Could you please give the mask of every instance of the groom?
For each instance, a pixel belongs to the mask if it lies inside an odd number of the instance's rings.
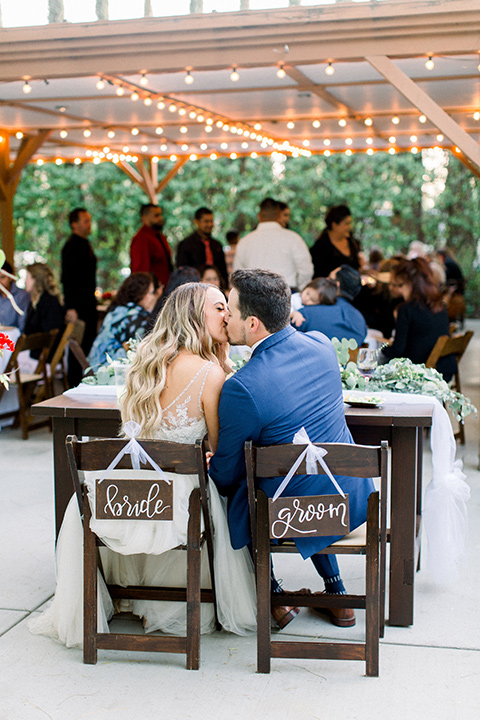
[[[291,443],[294,435],[301,427],[305,428],[312,442],[353,442],[345,420],[340,373],[335,352],[331,342],[321,333],[299,333],[289,325],[290,305],[290,290],[283,277],[268,271],[256,269],[244,269],[232,273],[228,307],[227,332],[231,345],[249,345],[253,351],[250,361],[223,385],[219,408],[220,427],[218,447],[211,461],[209,472],[220,492],[228,497],[228,517],[232,547],[237,549],[251,543],[249,521],[244,444],[248,439],[259,445]],[[304,558],[310,557],[317,571],[324,580],[326,593],[345,593],[335,555],[313,555],[330,544],[334,538],[296,538],[297,548]],[[342,477],[337,478],[344,492],[350,495],[350,530],[365,522],[368,495],[374,490],[372,480]],[[288,488],[288,495],[306,496],[336,492],[327,476],[319,475],[293,477]],[[334,625],[346,627],[356,624],[353,610],[332,608],[327,610]],[[298,614],[297,608],[273,608],[275,619],[282,628]],[[283,478],[263,479],[259,484],[268,496],[272,497]],[[272,574],[272,588],[280,590]]]

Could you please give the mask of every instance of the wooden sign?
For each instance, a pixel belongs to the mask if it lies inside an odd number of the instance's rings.
[[[110,519],[125,520],[138,520],[171,521],[173,517],[173,485],[161,480],[143,479],[117,479],[111,480],[105,479],[100,483],[96,479],[96,518],[100,520]]]
[[[331,536],[343,536],[349,533],[349,499],[347,494],[344,499],[340,494],[330,495],[299,497],[280,497],[275,501],[269,499],[270,538],[277,539],[300,537]]]

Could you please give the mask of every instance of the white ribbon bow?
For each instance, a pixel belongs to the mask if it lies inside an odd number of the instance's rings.
[[[293,444],[306,445],[305,449],[296,460],[273,496],[273,502],[280,496],[287,486],[291,479],[295,474],[297,469],[305,458],[306,460],[306,472],[310,475],[318,474],[317,469],[317,463],[319,463],[334,485],[343,498],[346,497],[343,491],[331,472],[323,458],[329,452],[324,449],[317,447],[311,442],[307,433],[303,426],[295,435],[293,439]]]
[[[102,475],[98,482],[101,483],[109,472],[117,466],[121,458],[126,454],[130,454],[133,469],[140,470],[140,463],[148,464],[155,469],[162,480],[171,485],[171,482],[155,461],[150,456],[139,443],[136,438],[141,433],[141,427],[136,421],[127,421],[122,429],[126,436],[130,438],[129,441],[116,456]]]

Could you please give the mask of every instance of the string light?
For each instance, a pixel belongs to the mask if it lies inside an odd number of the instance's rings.
[[[218,156],[217,155],[216,153],[212,152],[209,157],[210,157],[211,160],[216,160]]]
[[[394,116],[393,118],[392,116],[392,122],[393,124],[398,125],[400,121],[399,117],[398,116]]]
[[[372,118],[371,117],[367,117],[366,119],[365,117],[364,124],[367,126],[372,126],[373,122]]]
[[[169,108],[168,108],[171,113],[173,113],[177,111],[177,106],[173,103],[169,105]]]
[[[16,138],[20,140],[24,137],[24,136],[23,132],[19,131],[17,132],[16,133]]]
[[[122,85],[118,85],[116,89],[116,95],[121,97],[122,96],[125,94],[125,90],[123,86]]]
[[[124,153],[128,153],[129,151],[129,146],[124,146],[122,149]]]
[[[200,113],[197,117],[197,122],[201,123],[204,122],[204,116],[201,114]]]
[[[160,126],[158,126],[157,128],[156,126],[155,132],[158,136],[159,135],[163,134],[163,128]]]
[[[185,125],[180,127],[180,131],[183,135],[184,134],[188,132],[188,129]]]
[[[96,84],[96,88],[99,90],[103,90],[105,87],[105,83],[101,77],[97,82]]]
[[[204,129],[205,129],[205,132],[210,133],[212,132],[212,126],[210,125],[206,125]]]
[[[64,161],[60,158],[57,158],[55,161],[56,165],[58,166],[62,164],[63,162]]]
[[[430,56],[429,54],[428,59],[425,63],[426,70],[427,69],[432,71],[435,65],[431,54]]]
[[[130,95],[130,99],[135,102],[139,99],[139,94],[135,91]]]
[[[44,164],[44,160],[40,158],[36,160],[36,162],[38,166],[42,166]]]
[[[420,123],[424,124],[426,122],[427,118],[425,115],[421,115],[419,118]]]
[[[369,137],[366,138],[366,143],[369,145],[373,144],[373,138]]]
[[[185,108],[181,107],[178,112],[179,115],[182,116],[186,115],[187,111]]]
[[[104,154],[105,153],[109,153],[110,152],[110,148],[107,146],[106,145],[103,149]]]
[[[88,138],[89,137],[91,136],[91,130],[87,129],[83,132],[84,137]]]
[[[190,70],[187,70],[186,75],[184,79],[184,82],[188,85],[189,85],[193,84],[194,80],[194,78],[191,74]]]
[[[196,112],[192,110],[189,114],[189,118],[191,119],[195,119],[197,117],[197,113]],[[217,122],[217,126],[219,127],[223,124],[220,120],[218,124]]]
[[[308,139],[304,139],[302,143],[304,147],[308,147],[310,145],[310,141]]]
[[[189,148],[188,144],[184,143],[185,144],[182,144],[181,148],[183,151],[187,151]]]
[[[413,154],[417,154],[418,152],[418,148],[416,147],[412,147],[411,149],[411,153]]]
[[[115,133],[114,130],[109,130],[107,134],[108,138],[113,139],[115,137]]]
[[[416,143],[417,141],[417,137],[416,135],[412,135],[411,137],[410,135],[410,140],[412,143]]]
[[[237,159],[237,153],[233,152],[231,152],[229,157],[233,160],[233,159]]]
[[[325,69],[325,74],[331,76],[334,74],[335,70],[331,62],[330,61]]]
[[[29,83],[28,80],[25,80],[23,87],[23,91],[25,94],[29,94],[31,92],[32,88]]]
[[[478,111],[473,114],[473,119],[477,121],[480,120],[480,111],[479,113]]]
[[[206,150],[208,149],[208,145],[206,143],[202,143],[200,146],[201,150]]]
[[[396,137],[394,136],[390,136],[389,138],[389,142],[392,143],[392,144],[396,142]]]
[[[165,108],[165,103],[162,98],[157,102],[157,106],[156,104],[157,109],[162,110]]]
[[[226,142],[222,142],[220,147],[224,150],[228,149],[228,144]]]
[[[373,155],[374,151],[372,148],[368,148],[367,151],[366,151],[368,155]]]
[[[159,157],[157,156],[153,156],[152,158],[152,162],[155,163],[155,164],[159,162]]]
[[[279,67],[276,73],[276,76],[280,79],[281,79],[285,78],[286,74],[286,72],[284,68],[284,64],[282,63],[280,63]]]
[[[206,123],[208,125],[213,125],[213,121],[214,122],[212,118],[207,118]]]
[[[312,122],[312,126],[315,128],[319,128],[321,126],[321,122],[319,120],[315,120]]]
[[[443,141],[444,137],[443,134],[437,134],[436,138],[439,142]]]
[[[192,161],[192,162],[197,160],[197,156],[196,154],[192,154],[189,156],[189,160]]]
[[[351,156],[352,155],[352,151],[351,149],[347,149],[345,152],[345,153],[347,156]]]
[[[143,86],[145,86],[148,84],[148,80],[145,73],[142,73],[140,80],[140,84]]]
[[[131,130],[131,134],[135,136],[139,134],[139,129],[137,127],[133,127]]]
[[[348,138],[345,139],[345,143],[348,145],[352,145],[353,140],[351,140],[353,139],[348,137]]]
[[[293,121],[289,121],[287,124],[287,128],[289,129],[293,129],[295,126],[295,125]]]
[[[233,82],[237,82],[240,78],[238,71],[236,66],[233,66],[232,72],[230,75],[230,80]]]
[[[346,119],[342,118],[338,121],[338,125],[342,127],[344,127],[348,124],[347,123]]]
[[[391,155],[394,155],[396,151],[395,148],[391,147],[388,149],[388,153]]]
[[[63,140],[64,139],[68,136],[68,132],[66,130],[62,130],[61,132],[60,130],[60,136]]]
[[[162,144],[160,147],[160,148],[162,151],[163,152],[167,151],[167,146],[166,144]]]
[[[172,154],[169,159],[173,162],[175,162],[177,160],[177,156],[173,154]]]
[[[252,152],[251,154],[250,152],[250,157],[254,158],[254,159],[258,157],[258,154],[256,152]]]
[[[331,142],[327,137],[325,140],[324,138],[323,144],[326,146],[330,146]]]
[[[324,156],[329,157],[331,154],[330,149],[329,151],[328,149],[324,151]]]
[[[256,123],[254,126],[254,128],[257,132],[262,129],[262,127],[260,123]]]
[[[144,98],[144,104],[145,106],[149,106],[152,105],[152,98],[149,96],[148,96]]]

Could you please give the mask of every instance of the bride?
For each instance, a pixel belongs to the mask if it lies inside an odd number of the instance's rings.
[[[126,391],[121,400],[122,424],[133,419],[142,427],[140,437],[191,444],[207,432],[211,451],[215,453],[218,437],[218,404],[223,383],[228,372],[225,297],[216,287],[198,283],[189,283],[180,287],[169,296],[153,330],[139,345],[126,381]],[[184,586],[186,582],[186,554],[172,549],[186,541],[189,493],[199,483],[196,476],[170,475],[174,483],[174,520],[165,522],[97,521],[93,514],[91,528],[100,535],[107,548],[102,549],[102,561],[107,581],[125,585],[132,584]],[[249,551],[231,549],[224,502],[214,484],[209,483],[210,509],[214,530],[214,563],[218,616],[224,629],[242,635],[256,629],[254,575]],[[49,635],[69,646],[82,644],[82,528],[75,497],[73,497],[66,512],[57,547],[57,589],[52,605],[39,617],[30,621],[29,628],[33,632]],[[147,632],[158,630],[173,634],[186,634],[186,604],[154,601],[134,601],[125,608],[142,618]],[[108,632],[107,620],[114,613],[111,601],[102,582],[100,586],[99,620],[102,631]],[[205,633],[214,629],[213,605],[202,602],[201,629]],[[202,560],[202,588],[209,585],[209,569],[205,548]],[[85,473],[91,505],[94,495],[94,474]]]

